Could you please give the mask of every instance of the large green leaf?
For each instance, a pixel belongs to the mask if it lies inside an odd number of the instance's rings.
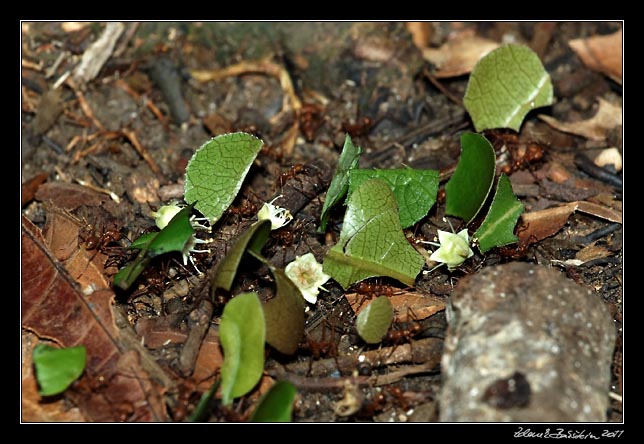
[[[188,163],[186,170],[184,190],[185,188],[184,200],[188,203],[196,203],[196,207],[212,224],[220,218],[223,213],[235,199],[248,172],[263,144],[262,140],[246,133],[239,132],[217,136],[202,145],[195,153]]]
[[[233,246],[226,255],[218,264],[211,283],[211,291],[213,298],[217,289],[220,288],[230,291],[240,263],[247,249],[259,253],[266,242],[270,233],[271,223],[269,220],[260,220],[252,225],[238,238]]]
[[[393,319],[393,306],[387,296],[379,296],[368,305],[361,310],[358,315],[356,321],[356,328],[359,334],[366,343],[372,344],[379,343],[386,334],[390,327]]]
[[[295,386],[291,383],[287,381],[278,381],[262,396],[250,419],[251,422],[288,422],[292,421],[292,417],[293,403],[297,392]]]
[[[550,77],[536,54],[527,46],[506,45],[492,51],[478,61],[470,76],[463,102],[478,132],[494,128],[510,128],[518,131],[527,113],[533,109],[549,105],[553,103],[553,89]]]
[[[354,145],[348,133],[345,138],[345,142],[339,159],[337,168],[328,189],[321,213],[320,225],[318,232],[322,233],[325,231],[329,216],[329,210],[343,198],[347,192],[349,185],[349,171],[357,167],[362,149]]]
[[[483,253],[494,247],[502,246],[516,242],[518,239],[514,232],[517,221],[524,209],[523,205],[516,197],[513,192],[510,180],[505,174],[501,174],[498,183],[496,192],[488,214],[474,236],[478,241],[479,249]]]
[[[463,133],[461,137],[461,156],[455,171],[445,187],[446,195],[446,214],[459,217],[470,223],[478,213],[485,202],[493,184],[496,170],[496,158],[494,150],[490,143],[483,136],[473,133]]]
[[[35,368],[35,372],[39,387],[39,393],[43,396],[47,396],[56,395],[66,390],[72,382],[79,378],[85,369],[86,361],[86,350],[84,346],[80,346],[58,349],[45,344],[38,344],[33,351],[33,361]]]
[[[422,256],[411,246],[405,237],[400,224],[396,199],[388,184],[380,179],[370,179],[357,188],[350,197],[339,241],[328,253],[324,260],[324,272],[330,275],[345,289],[355,282],[374,276],[389,276],[411,286],[414,282],[424,263]]]
[[[399,215],[402,228],[410,227],[424,217],[435,203],[439,185],[439,171],[435,170],[407,168],[403,169],[355,169],[350,171],[349,178],[349,197],[353,191],[369,179],[376,178],[382,179],[390,185],[396,198],[399,209]]]
[[[248,393],[257,383],[260,379],[263,371],[264,365],[265,321],[261,303],[256,293],[242,293],[229,301],[224,308],[220,323],[219,330],[220,339],[224,354],[224,360],[221,367],[221,385],[222,403],[227,406],[232,400]]]

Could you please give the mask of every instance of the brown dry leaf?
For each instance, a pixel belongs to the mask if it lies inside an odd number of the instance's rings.
[[[588,68],[606,75],[616,82],[622,85],[622,60],[623,32],[622,29],[610,35],[604,35],[575,39],[569,41],[569,45]]]
[[[21,402],[22,406],[21,415],[21,421],[26,422],[85,422],[86,419],[78,408],[74,407],[70,408],[64,399],[44,402],[39,394],[35,376],[33,372],[33,363],[32,356],[33,350],[38,342],[38,338],[32,333],[23,331],[22,336],[22,363],[21,386]]]
[[[394,322],[408,322],[410,316],[418,321],[429,317],[440,311],[445,310],[445,302],[440,298],[433,295],[424,294],[419,292],[401,292],[401,293],[389,296],[388,297],[394,308]],[[349,293],[344,295],[356,314],[369,304],[365,300],[365,296],[358,293]]]
[[[437,78],[443,78],[454,77],[470,73],[479,59],[500,46],[497,42],[473,35],[469,32],[462,32],[455,37],[444,44],[438,49],[430,48],[423,49],[423,58],[436,66],[436,71],[431,73]]]
[[[590,202],[584,201],[577,201],[551,208],[522,214],[521,218],[523,228],[518,230],[517,234],[521,243],[526,245],[537,242],[558,232],[566,223],[570,215],[576,211],[580,211],[589,214],[614,222],[622,223],[622,218],[621,211]]]
[[[83,376],[65,392],[65,396],[72,400],[90,421],[162,421],[167,419],[161,390],[141,367],[138,353],[126,350],[119,341],[119,331],[114,322],[112,311],[114,292],[110,289],[97,290],[88,296],[84,296],[65,268],[49,250],[39,229],[23,216],[22,221],[22,327],[42,338],[49,338],[64,347],[83,345],[87,348],[88,362]]]
[[[25,204],[29,203],[34,197],[36,192],[41,185],[47,180],[48,174],[42,173],[31,178],[22,184],[21,191],[21,206],[25,206]]]
[[[541,114],[538,117],[557,130],[581,136],[596,141],[602,141],[606,139],[608,131],[614,128],[622,125],[622,110],[621,106],[613,104],[601,98],[598,99],[599,105],[596,114],[591,118],[587,120],[574,122],[562,122],[550,116]]]
[[[108,196],[97,192],[81,185],[59,182],[49,182],[41,185],[35,195],[35,197],[38,201],[45,202],[50,200],[58,207],[68,210],[74,210],[83,205],[92,206],[99,206],[104,204],[109,200]]]
[[[197,386],[199,390],[207,391],[215,381],[215,378],[222,364],[224,359],[217,332],[212,329],[209,329],[200,347],[194,369],[193,376],[194,380],[198,382]]]
[[[431,39],[431,36],[433,32],[432,23],[428,22],[406,22],[406,28],[411,35],[414,45],[421,50],[427,47]]]
[[[593,260],[610,256],[614,253],[602,246],[592,244],[585,247],[576,254],[575,258],[583,263]]]

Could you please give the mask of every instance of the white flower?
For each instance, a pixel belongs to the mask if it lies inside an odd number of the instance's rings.
[[[293,218],[293,217],[289,210],[284,208],[273,205],[273,202],[279,198],[284,197],[280,195],[276,197],[269,203],[264,203],[263,207],[259,211],[257,215],[259,220],[267,220],[267,219],[271,221],[271,230],[275,230],[280,228],[289,223]]]
[[[467,229],[464,229],[457,234],[438,230],[438,235],[440,246],[429,258],[433,261],[446,264],[449,270],[451,270],[457,267],[474,254],[470,247]]]
[[[319,264],[312,253],[308,253],[302,256],[299,256],[285,267],[285,273],[295,284],[300,290],[304,298],[311,304],[315,304],[317,300],[317,296],[322,285],[327,282],[330,276],[324,273],[322,264]]]
[[[175,204],[161,206],[156,212],[152,212],[152,215],[155,219],[155,223],[158,228],[161,229],[165,228],[175,215],[180,212],[182,208]]]

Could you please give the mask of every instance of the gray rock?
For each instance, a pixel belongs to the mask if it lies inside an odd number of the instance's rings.
[[[556,270],[524,263],[511,263],[483,269],[480,273],[462,279],[453,294],[448,313],[449,324],[442,363],[443,384],[440,399],[440,422],[592,422],[605,421],[609,403],[610,369],[616,331],[607,308],[598,295],[568,279]]]

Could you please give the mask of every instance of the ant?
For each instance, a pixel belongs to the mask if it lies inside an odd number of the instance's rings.
[[[351,288],[352,291],[362,296],[363,297],[357,305],[357,310],[359,310],[365,302],[365,301],[370,300],[376,296],[386,295],[387,296],[393,296],[402,293],[402,290],[396,288],[389,285],[375,283],[371,283],[366,281],[360,281]]]
[[[330,339],[327,341],[327,325],[328,321],[325,319],[322,329],[321,337],[317,341],[307,332],[305,332],[305,342],[300,344],[300,348],[309,351],[311,355],[311,359],[309,361],[309,367],[306,375],[311,375],[312,365],[314,360],[318,360],[324,357],[332,357],[336,360],[336,364],[339,368],[337,361],[338,353],[338,347],[335,338],[335,327],[333,322],[331,322],[330,329]]]
[[[306,165],[298,163],[294,165],[287,171],[280,174],[280,176],[276,182],[276,187],[278,184],[281,189],[287,181],[295,178],[298,175],[303,173],[306,174],[308,173],[308,169]]]
[[[413,338],[422,332],[423,328],[421,324],[418,320],[411,307],[407,307],[407,321],[403,323],[394,323],[381,342],[397,345],[403,342],[411,342]]]
[[[323,110],[319,105],[308,103],[302,105],[299,116],[299,124],[306,141],[310,143],[314,141],[317,132],[324,122],[324,118],[322,114]]]
[[[248,199],[243,199],[241,203],[238,207],[230,207],[228,210],[229,214],[235,214],[239,215],[244,218],[248,218],[252,217],[256,215],[258,211],[257,205]]]
[[[88,262],[92,262],[97,253],[101,253],[107,256],[104,266],[105,268],[113,266],[120,267],[125,259],[127,255],[124,248],[120,242],[123,238],[119,229],[113,224],[108,228],[103,227],[100,234],[97,234],[97,229],[86,222],[84,226],[78,234],[86,250],[94,253],[89,257]]]

